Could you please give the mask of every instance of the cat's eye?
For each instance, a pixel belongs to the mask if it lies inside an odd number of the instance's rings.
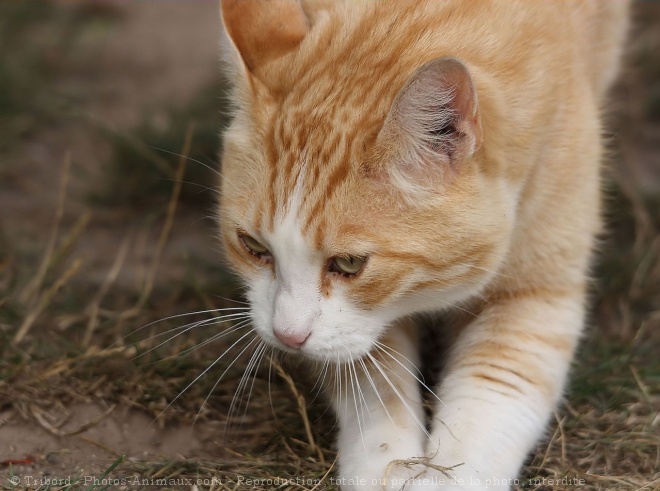
[[[346,276],[354,276],[362,270],[366,261],[366,257],[352,256],[338,256],[331,259],[329,266],[329,271]]]
[[[270,257],[271,254],[268,248],[252,237],[244,233],[239,233],[239,238],[243,244],[246,248],[251,254],[260,258]]]

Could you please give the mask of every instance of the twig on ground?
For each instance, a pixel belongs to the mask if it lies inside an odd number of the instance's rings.
[[[311,426],[307,412],[307,405],[304,397],[297,388],[295,383],[291,377],[275,359],[271,357],[271,362],[279,376],[286,382],[296,399],[299,413],[302,419],[310,448],[316,452],[320,462],[324,464],[325,460],[323,452],[316,442],[311,429]]]
[[[20,301],[25,304],[30,303],[33,301],[42,284],[49,267],[58,236],[60,226],[64,213],[64,206],[71,163],[71,154],[67,150],[63,162],[63,168],[61,173],[60,188],[56,208],[54,223],[41,263],[33,279],[24,287],[19,296]],[[14,343],[20,341],[15,338]]]

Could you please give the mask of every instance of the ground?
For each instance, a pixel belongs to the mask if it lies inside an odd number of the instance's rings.
[[[226,325],[199,325],[185,332],[180,326],[208,318],[208,313],[151,322],[188,312],[241,306],[239,287],[225,271],[215,242],[214,193],[224,93],[217,60],[218,16],[216,0],[68,1],[25,0],[0,3],[0,358],[0,489],[83,490],[118,489],[333,489],[334,420],[324,400],[292,366],[262,363],[246,392],[228,419],[232,397],[250,359],[239,355],[242,341],[193,385],[186,387],[238,338],[237,334],[192,350]],[[638,1],[625,66],[608,108],[607,229],[594,273],[592,315],[567,394],[545,438],[527,464],[516,489],[660,490],[660,72],[660,3]]]

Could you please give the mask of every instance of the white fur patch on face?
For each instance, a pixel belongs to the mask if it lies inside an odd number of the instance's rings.
[[[335,285],[329,298],[321,294],[320,285],[329,259],[314,248],[308,239],[302,235],[298,209],[302,198],[301,177],[291,197],[287,211],[276,216],[275,225],[272,232],[261,232],[274,258],[275,275],[268,269],[249,285],[248,298],[252,307],[255,329],[266,342],[286,351],[295,352],[320,360],[345,361],[362,356],[371,350],[374,343],[386,328],[387,322],[370,312],[366,312],[349,303],[341,284]]]

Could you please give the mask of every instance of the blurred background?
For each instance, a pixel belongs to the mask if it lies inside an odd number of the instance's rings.
[[[83,476],[214,479],[197,489],[224,489],[218,482],[233,483],[231,489],[273,489],[267,478],[290,479],[283,489],[335,489],[327,473],[334,460],[333,417],[306,381],[290,377],[291,368],[265,362],[230,405],[251,356],[238,334],[199,346],[231,324],[200,324],[188,330],[187,323],[209,319],[209,312],[150,323],[189,312],[241,307],[239,286],[223,268],[213,217],[225,93],[218,62],[219,17],[217,0],[0,0],[0,489],[27,489],[30,477],[70,478],[69,487],[43,487],[38,489],[92,489]],[[566,401],[546,439],[526,466],[526,476],[580,476],[588,489],[660,489],[660,169],[660,2],[637,1],[623,72],[606,108],[608,163],[605,174],[607,228],[594,269],[593,312]],[[203,376],[196,380],[234,341],[239,343]],[[171,482],[161,489],[191,489],[190,482]],[[240,484],[240,477],[263,479],[264,485]],[[536,489],[572,489],[562,483]]]

